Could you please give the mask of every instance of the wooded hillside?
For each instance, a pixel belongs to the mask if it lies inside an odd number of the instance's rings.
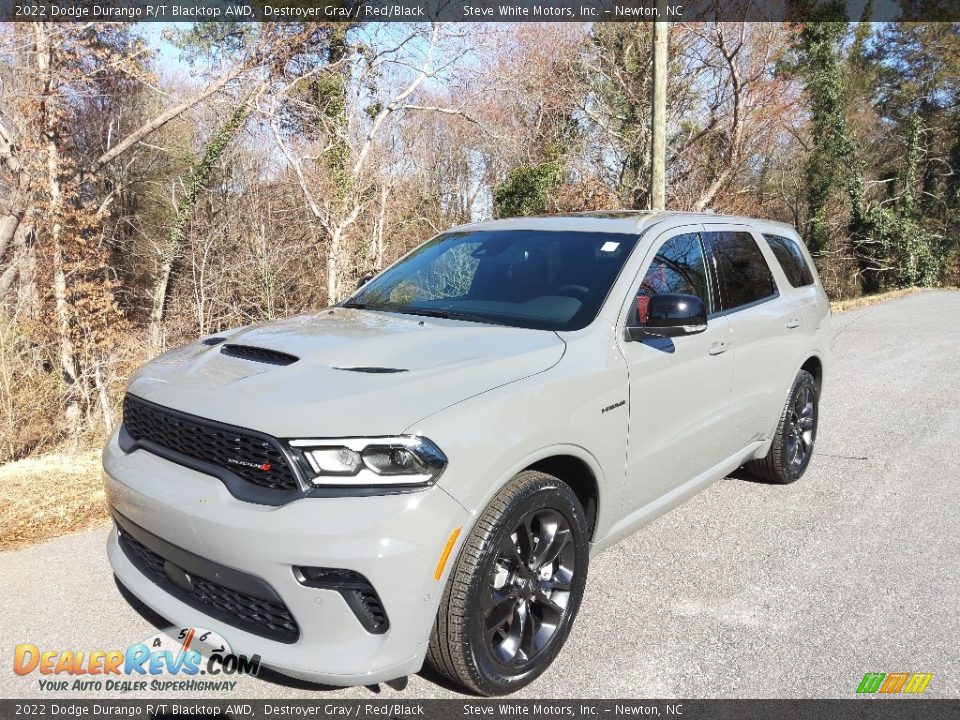
[[[326,306],[344,296],[364,273],[381,269],[406,250],[449,226],[485,217],[615,208],[644,208],[648,201],[651,28],[643,24],[400,25],[208,24],[167,27],[114,24],[24,24],[0,26],[0,463],[58,447],[96,443],[116,420],[122,383],[132,369],[160,350],[221,329]],[[948,24],[679,24],[671,27],[668,106],[667,207],[674,209],[710,209],[785,220],[800,229],[834,299],[914,285],[958,284],[960,212],[960,25]]]

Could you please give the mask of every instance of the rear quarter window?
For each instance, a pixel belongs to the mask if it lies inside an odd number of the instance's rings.
[[[790,238],[771,234],[764,234],[765,239],[773,252],[790,284],[796,288],[814,284],[814,277],[803,253],[796,241]]]
[[[732,310],[774,297],[777,293],[777,288],[770,269],[759,246],[751,233],[739,231],[706,232],[704,236],[708,241],[716,260],[721,289],[721,308],[725,311]]]

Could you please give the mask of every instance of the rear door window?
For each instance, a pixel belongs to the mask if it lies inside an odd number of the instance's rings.
[[[802,287],[814,284],[813,275],[805,258],[797,242],[787,237],[769,234],[764,234],[765,239],[776,257],[788,280],[793,287]]]
[[[773,276],[761,250],[751,233],[742,231],[716,231],[705,233],[704,237],[709,244],[716,261],[721,290],[721,310],[729,311],[777,296],[777,289]]]

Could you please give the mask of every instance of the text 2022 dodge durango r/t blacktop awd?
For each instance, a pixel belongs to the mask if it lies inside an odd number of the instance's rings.
[[[294,677],[340,685],[381,682],[417,672],[425,661],[467,689],[483,694],[507,694],[534,680],[554,660],[568,635],[583,595],[590,557],[743,464],[768,482],[790,483],[805,473],[816,439],[818,402],[827,358],[829,305],[806,249],[793,229],[780,223],[706,214],[612,212],[482,222],[449,230],[414,250],[331,309],[219,333],[166,353],[139,370],[129,382],[121,425],[104,450],[105,484],[115,526],[107,546],[118,581],[170,622],[210,628],[228,639],[235,652],[260,655],[264,664]]]

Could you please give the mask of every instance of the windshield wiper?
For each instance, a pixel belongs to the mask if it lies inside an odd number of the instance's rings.
[[[489,324],[500,324],[488,318],[463,312],[392,305],[370,305],[358,302],[343,302],[340,307],[352,309],[371,310],[413,315],[477,322]]]
[[[461,320],[491,324],[499,324],[489,318],[462,312],[436,309],[405,307],[392,307],[388,310],[400,313],[447,319]]]

